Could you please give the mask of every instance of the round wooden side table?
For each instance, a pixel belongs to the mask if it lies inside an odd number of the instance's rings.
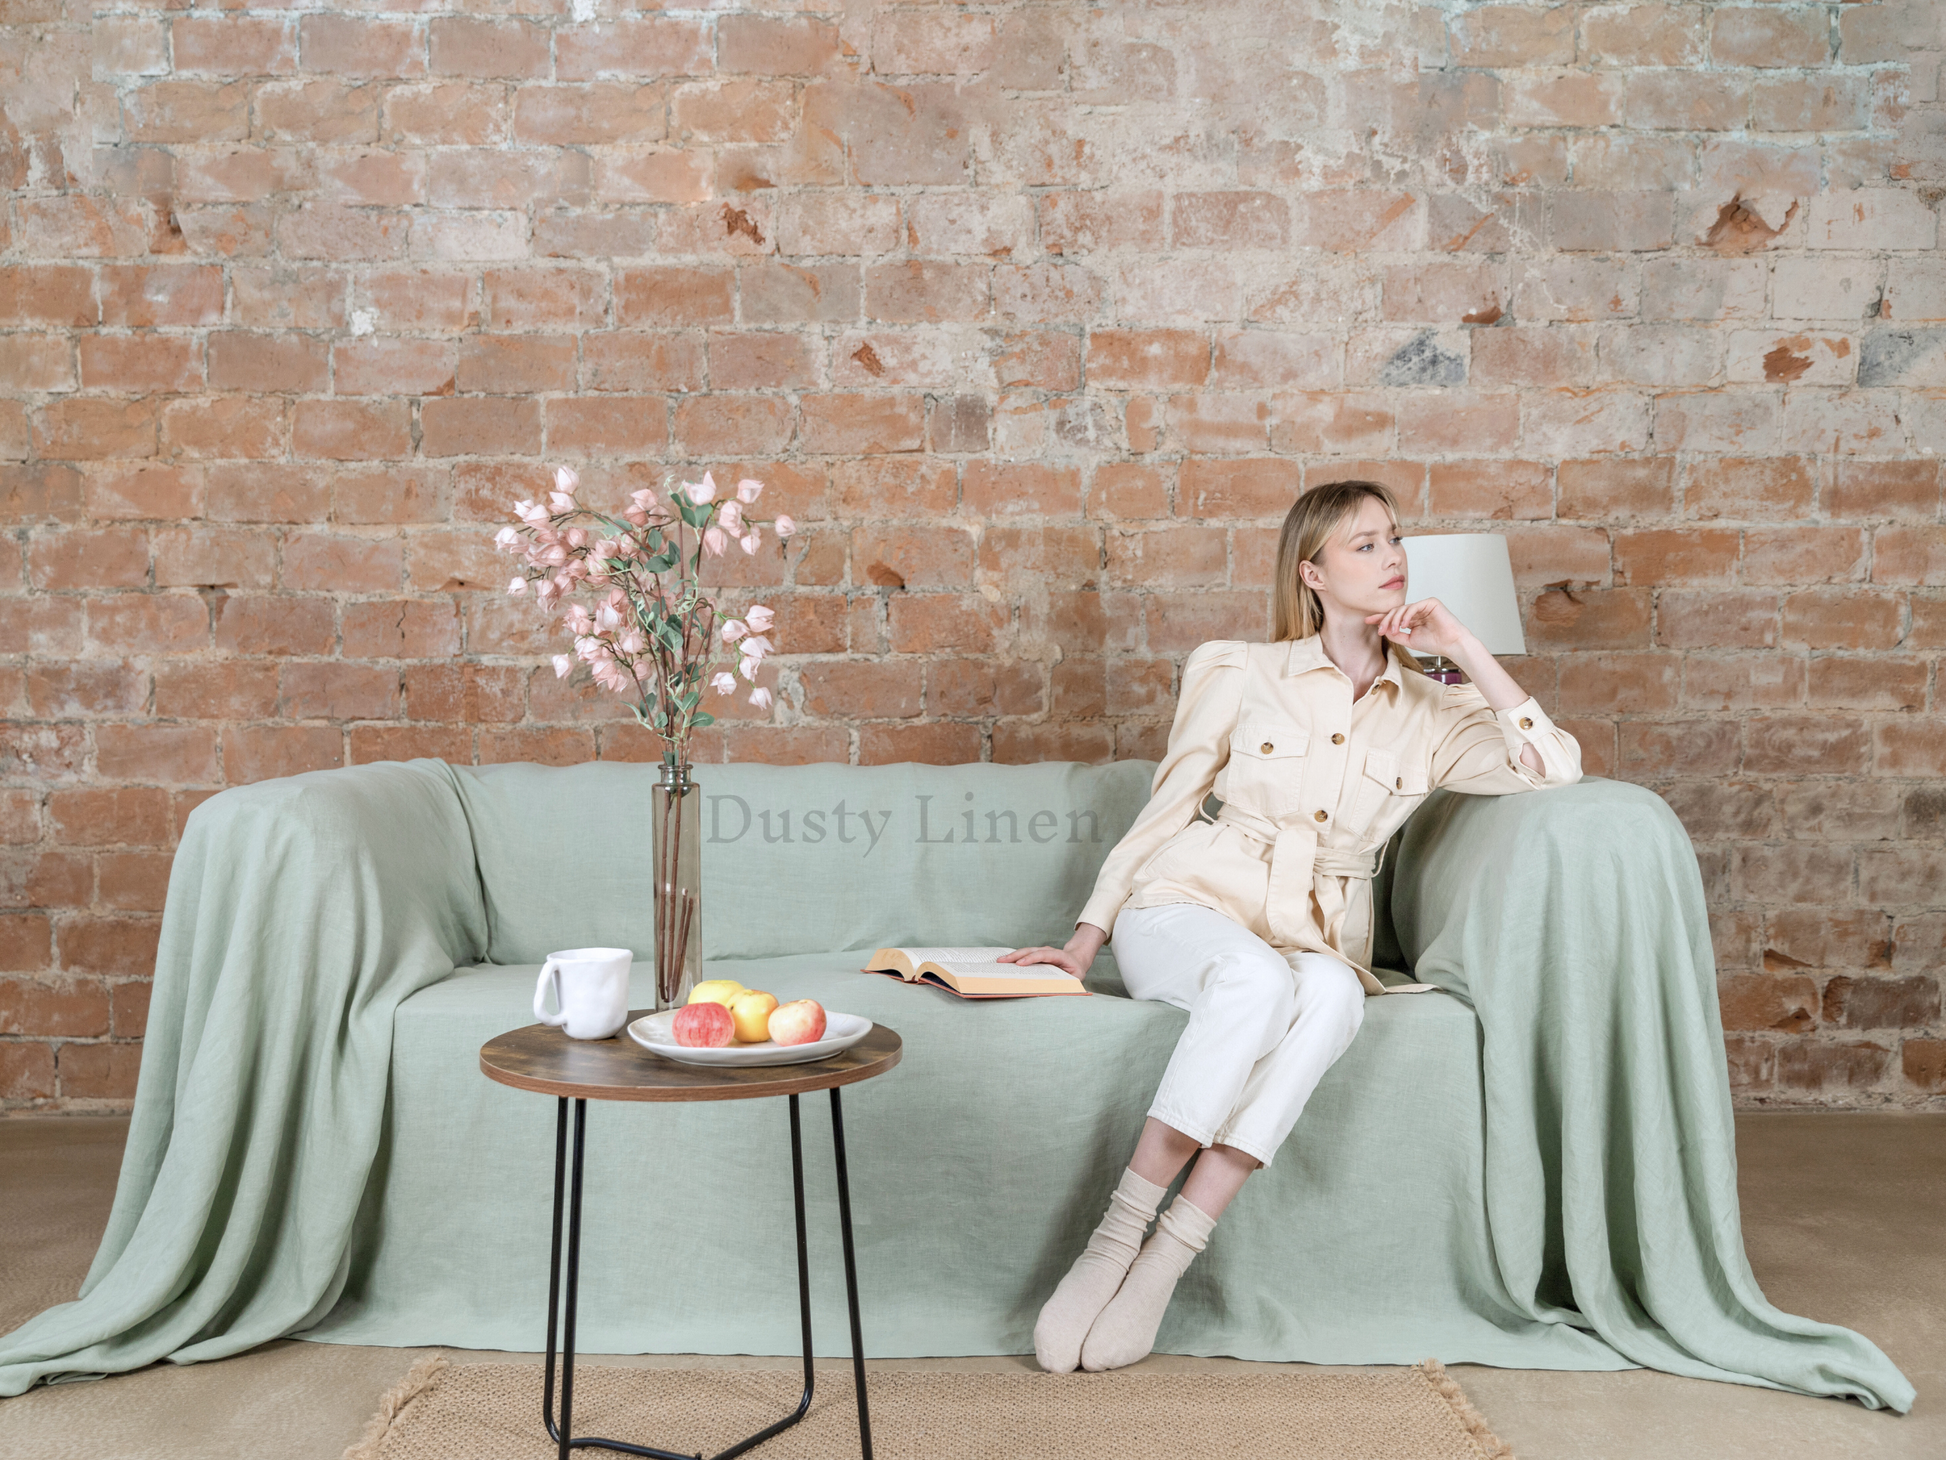
[[[688,1065],[653,1054],[622,1033],[607,1040],[576,1040],[553,1027],[536,1024],[502,1034],[481,1047],[480,1064],[484,1075],[507,1086],[557,1096],[557,1128],[543,1413],[546,1430],[566,1460],[572,1448],[598,1447],[663,1460],[701,1460],[678,1452],[595,1437],[573,1437],[571,1422],[587,1100],[703,1101],[786,1096],[789,1104],[804,1370],[804,1391],[795,1412],[722,1451],[713,1460],[730,1460],[800,1421],[812,1402],[814,1378],[799,1094],[829,1089],[858,1419],[864,1460],[872,1459],[840,1089],[885,1073],[899,1062],[903,1044],[895,1031],[876,1023],[862,1042],[825,1059],[793,1065],[738,1067]],[[559,1415],[555,1413],[557,1316],[562,1330]],[[562,1293],[564,1196],[567,1230],[565,1304]],[[569,1163],[569,1105],[573,1105],[572,1159]],[[630,1022],[651,1011],[631,1010]]]

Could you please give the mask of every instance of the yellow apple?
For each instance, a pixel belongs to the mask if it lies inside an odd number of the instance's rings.
[[[769,1039],[768,1022],[771,1012],[778,1007],[778,1001],[772,994],[760,990],[744,989],[727,1002],[733,1017],[738,1040],[747,1043],[763,1042]]]
[[[735,997],[745,990],[739,981],[729,979],[712,979],[696,983],[686,1003],[712,1002],[728,1006]]]

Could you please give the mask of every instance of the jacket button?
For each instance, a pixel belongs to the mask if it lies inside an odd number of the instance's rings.
[[[1328,818],[1328,812],[1322,809],[1315,812],[1315,819],[1320,822],[1325,822]]]
[[[1267,754],[1271,752],[1274,748],[1273,742],[1265,741],[1260,745],[1260,751]]]
[[[1331,743],[1334,745],[1340,745],[1344,743],[1345,737],[1342,733],[1334,733],[1331,737]]]
[[[1521,729],[1530,731],[1533,727],[1533,720],[1529,717],[1522,717],[1518,723]]]
[[[1403,781],[1402,777],[1395,778],[1395,789],[1403,789]]]

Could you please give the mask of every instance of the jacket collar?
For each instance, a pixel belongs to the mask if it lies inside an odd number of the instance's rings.
[[[1289,642],[1284,672],[1287,677],[1323,669],[1346,677],[1323,651],[1321,636],[1313,634]],[[1389,683],[1395,695],[1403,689],[1398,655],[1407,652],[1388,642],[1385,667],[1373,684]]]

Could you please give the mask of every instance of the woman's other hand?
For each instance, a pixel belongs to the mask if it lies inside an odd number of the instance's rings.
[[[1044,945],[1019,948],[1001,956],[997,961],[1021,965],[1053,964],[1078,979],[1083,978],[1107,939],[1106,931],[1090,923],[1079,923],[1073,936],[1063,949]]]

